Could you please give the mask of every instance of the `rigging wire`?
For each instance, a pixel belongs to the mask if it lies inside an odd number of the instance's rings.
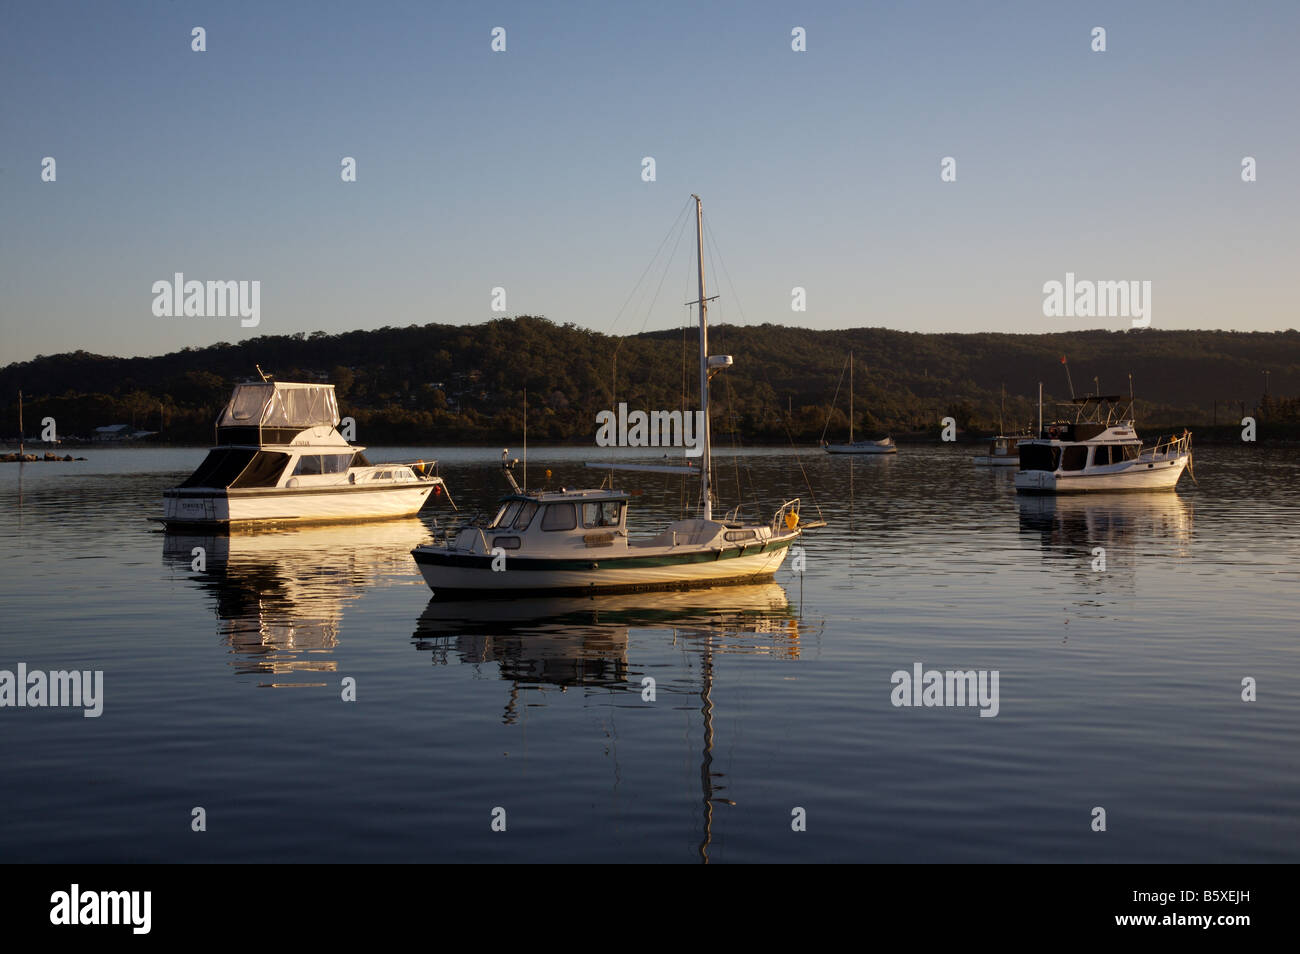
[[[798,454],[791,455],[801,472],[811,500],[818,513],[819,519],[825,520],[801,459]],[[718,254],[718,259],[731,290],[739,311],[743,320],[747,322],[746,316],[733,280],[719,249]],[[795,447],[788,420],[782,419],[783,428],[786,433],[791,448]],[[713,243],[712,230],[706,218],[705,223],[705,234],[709,241]],[[775,390],[764,369],[761,373],[770,390],[775,394]],[[779,407],[777,411],[780,419]]]
[[[851,358],[846,358],[846,362],[842,370],[831,405],[829,409],[826,423],[821,436],[821,441],[824,445],[826,435],[838,398],[845,374],[848,368],[848,363]]]
[[[654,255],[643,271],[640,277],[615,317],[608,333],[613,335],[621,318],[661,255],[669,239],[676,233],[677,237],[672,251],[664,265],[665,275],[672,261],[684,230],[685,222],[684,216],[690,205],[689,200],[683,206],[659,245]],[[616,369],[618,355],[628,336],[623,336],[618,339],[611,358],[611,385],[610,400],[612,405],[616,395]],[[658,295],[658,288],[640,328],[643,331]],[[659,288],[663,287],[661,278]]]

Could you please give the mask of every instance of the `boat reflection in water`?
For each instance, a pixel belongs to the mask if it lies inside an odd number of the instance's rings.
[[[1162,557],[1183,555],[1191,544],[1194,508],[1177,494],[1141,495],[1124,493],[1094,494],[1073,496],[1019,496],[1020,533],[1029,538],[1037,536],[1045,561],[1064,560],[1076,565],[1085,573],[1091,572],[1096,548],[1104,548],[1107,572],[1135,569],[1139,552],[1154,552]]]
[[[434,665],[449,663],[496,664],[501,678],[511,684],[504,703],[503,722],[513,725],[519,718],[522,692],[550,687],[619,692],[642,688],[642,673],[628,660],[634,631],[644,630],[638,641],[670,639],[672,647],[699,653],[700,680],[687,686],[658,683],[656,693],[688,692],[699,696],[703,733],[701,763],[702,837],[697,849],[701,862],[708,863],[714,803],[727,803],[712,767],[714,703],[712,697],[715,657],[720,654],[764,655],[790,661],[798,659],[802,624],[783,587],[773,583],[694,590],[586,597],[444,602],[434,597],[420,618],[412,638],[416,649],[431,653]]]
[[[337,672],[337,661],[329,657],[338,644],[345,608],[380,578],[411,577],[410,549],[432,538],[423,521],[413,517],[373,523],[230,534],[170,533],[164,534],[164,562],[191,578],[212,597],[218,623],[217,632],[231,648],[235,673],[271,677],[260,686],[323,686],[327,683],[302,678],[304,674]],[[203,548],[204,568],[195,570],[195,548]]]

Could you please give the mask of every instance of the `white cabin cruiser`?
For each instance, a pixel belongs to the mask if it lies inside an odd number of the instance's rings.
[[[1130,396],[1126,405],[1120,396],[1089,396],[1072,399],[1073,420],[1059,420],[1045,426],[1040,423],[1040,437],[1018,442],[1019,470],[1015,477],[1015,488],[1020,493],[1058,494],[1062,493],[1172,490],[1191,461],[1191,433],[1187,431],[1144,448],[1135,430]]]
[[[433,494],[442,495],[446,489],[434,462],[372,464],[364,457],[364,447],[349,444],[337,430],[340,419],[333,385],[264,381],[237,385],[216,426],[216,444],[196,471],[182,484],[164,492],[164,514],[159,520],[171,527],[236,527],[281,524],[303,524],[383,519],[414,515]]]
[[[654,536],[632,539],[627,528],[628,494],[611,488],[525,491],[514,480],[508,458],[502,462],[514,492],[504,497],[494,518],[464,526],[440,545],[416,547],[411,553],[435,596],[511,597],[542,594],[635,592],[769,581],[785,559],[791,544],[801,536],[798,498],[783,503],[769,523],[747,524],[734,519],[714,519],[709,420],[709,378],[733,364],[730,356],[708,356],[707,309],[702,258],[702,212],[699,197],[695,195],[697,226],[699,305],[699,367],[703,430],[699,466],[610,465],[607,469],[697,474],[701,480],[699,517],[676,521]]]

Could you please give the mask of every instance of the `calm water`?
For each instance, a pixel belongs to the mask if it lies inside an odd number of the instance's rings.
[[[455,860],[1300,861],[1300,656],[1295,615],[1300,559],[1300,450],[1202,448],[1178,495],[1018,501],[1008,474],[972,467],[969,448],[905,446],[896,458],[856,459],[762,451],[722,461],[724,501],[759,488],[765,515],[784,494],[808,497],[801,467],[830,526],[806,537],[806,574],[783,567],[775,584],[667,595],[477,604],[433,602],[408,553],[449,510],[432,504],[417,521],[213,538],[167,535],[145,520],[160,511],[160,493],[198,464],[203,450],[90,450],[84,463],[0,465],[0,668],[104,670],[104,714],[88,720],[76,709],[0,708],[0,858],[6,861],[228,861]],[[1000,714],[982,719],[975,708],[894,708],[890,674],[919,662],[928,668],[999,670]],[[491,448],[443,452],[443,472],[461,509],[487,508],[503,488]],[[639,490],[631,520],[649,530],[680,512],[679,478],[626,473],[621,484]],[[552,467],[554,485],[592,482],[583,451],[532,449],[530,476]],[[1242,678],[1258,680],[1258,702],[1241,702]],[[1090,831],[1093,806],[1106,808],[1107,832]],[[207,832],[190,831],[194,807],[206,809]],[[192,547],[207,548],[206,571],[191,569]],[[807,831],[791,831],[793,808],[806,809]],[[341,701],[343,678],[356,679],[356,702]],[[495,807],[506,809],[507,831],[490,830]],[[1105,547],[1106,571],[1093,571],[1093,548]],[[656,680],[656,701],[642,701],[644,677]]]

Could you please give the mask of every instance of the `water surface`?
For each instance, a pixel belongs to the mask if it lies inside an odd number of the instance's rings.
[[[783,567],[774,584],[634,597],[447,604],[432,600],[408,553],[451,511],[440,501],[413,520],[216,538],[165,534],[145,519],[160,512],[160,494],[198,464],[204,450],[84,450],[88,462],[0,465],[0,668],[104,670],[104,715],[89,720],[73,709],[0,708],[0,856],[9,861],[607,860],[612,861],[1296,861],[1300,842],[1300,665],[1294,616],[1300,549],[1300,451],[1204,447],[1177,494],[1018,500],[1008,472],[971,466],[972,448],[904,446],[896,457],[857,458],[766,450],[720,455],[720,491],[728,508],[740,493],[766,514],[790,495],[830,525],[805,537],[806,573]],[[892,672],[923,667],[1000,672],[1000,713],[988,719],[973,708],[898,708],[890,703]],[[488,509],[504,488],[493,449],[373,451],[372,458],[436,457],[461,509]],[[618,474],[635,493],[632,523],[653,532],[689,506],[689,490],[674,476]],[[589,484],[603,475],[580,467],[590,451],[532,448],[529,483]],[[1244,677],[1258,680],[1258,701],[1241,701]],[[207,832],[191,831],[192,809],[206,809]],[[1095,806],[1107,812],[1107,832],[1090,830]],[[807,831],[791,831],[793,809],[806,810]],[[505,808],[506,832],[491,830],[493,809]],[[355,679],[356,702],[342,701],[343,679]],[[193,569],[193,548],[202,546],[207,566]]]

